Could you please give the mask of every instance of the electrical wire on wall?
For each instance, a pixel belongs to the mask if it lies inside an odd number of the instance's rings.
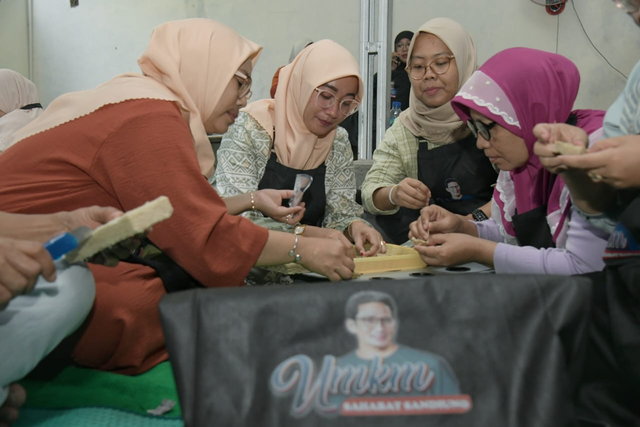
[[[571,4],[582,29],[587,39],[592,46],[597,52],[606,62],[609,66],[621,75],[626,79],[628,79],[628,77],[614,66],[610,62],[600,51],[594,44],[590,38],[582,22],[575,6],[574,0],[571,0]],[[556,47],[556,54],[557,52],[557,45]]]
[[[556,21],[556,55],[558,52],[558,43],[560,40],[560,16],[558,16],[558,18]]]

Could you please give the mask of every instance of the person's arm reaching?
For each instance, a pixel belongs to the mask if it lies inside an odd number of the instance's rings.
[[[55,236],[65,232],[69,232],[81,226],[87,226],[93,229],[122,215],[123,213],[117,209],[112,207],[106,207],[92,206],[68,212],[60,212],[53,214],[47,214],[31,215],[0,212],[0,236],[17,239],[35,241],[43,243]]]

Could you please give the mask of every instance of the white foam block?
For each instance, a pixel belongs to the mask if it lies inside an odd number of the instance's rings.
[[[125,213],[120,217],[113,220],[95,229],[90,238],[75,251],[68,253],[65,258],[68,263],[72,263],[81,260],[86,260],[99,252],[112,246],[126,239],[134,236],[143,232],[152,226],[171,217],[173,212],[173,208],[167,196],[161,196],[156,199]]]

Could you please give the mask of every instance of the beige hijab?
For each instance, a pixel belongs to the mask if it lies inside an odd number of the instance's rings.
[[[423,137],[430,142],[438,144],[445,144],[453,142],[461,137],[466,133],[467,129],[451,107],[450,101],[438,108],[430,108],[420,101],[411,89],[410,98],[410,108],[404,111],[400,116],[401,121],[414,135]],[[415,34],[411,42],[409,50],[409,64],[415,42],[420,33],[429,33],[438,37],[453,53],[459,76],[458,91],[477,68],[477,57],[475,45],[471,36],[459,23],[447,18],[435,18],[422,25]]]
[[[363,83],[359,73],[358,63],[349,51],[334,41],[328,40],[321,40],[307,47],[288,65],[281,69],[275,99],[267,99],[253,102],[243,110],[254,118],[269,134],[273,141],[273,129],[275,124],[276,137],[274,147],[279,163],[291,168],[302,170],[315,169],[325,161],[329,154],[335,138],[336,129],[322,139],[311,133],[306,127],[303,120],[304,111],[310,99],[316,96],[316,88],[326,83],[345,77],[353,76],[358,78],[359,86],[356,99],[361,101],[363,92]]]
[[[12,70],[6,69],[0,69],[0,111],[7,113],[0,118],[0,152],[4,151],[11,145],[12,135],[18,130],[22,128],[39,116],[42,112],[42,108],[33,108],[26,110],[22,110],[21,108],[30,104],[35,104],[39,103],[38,93],[35,84],[20,74]]]
[[[216,21],[198,18],[170,22],[160,25],[153,30],[148,47],[137,61],[143,74],[129,73],[120,75],[94,89],[62,95],[52,102],[41,117],[15,134],[16,141],[20,140],[89,114],[106,105],[133,99],[157,99],[177,102],[190,128],[201,172],[209,178],[213,173],[215,158],[204,126],[238,68],[250,57],[255,65],[262,47],[242,37],[228,27]]]

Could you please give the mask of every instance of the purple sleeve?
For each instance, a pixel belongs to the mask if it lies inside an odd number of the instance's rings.
[[[607,244],[608,234],[594,227],[575,211],[572,206],[569,220],[566,243],[564,248],[557,248],[537,249],[533,247],[521,247],[499,243],[496,247],[494,254],[494,264],[496,273],[511,274],[546,274],[565,275],[580,274],[595,271],[601,271],[604,267],[602,256]]]
[[[500,232],[498,224],[491,218],[484,221],[477,222],[473,221],[477,229],[478,235],[480,238],[497,242],[502,242],[504,241],[503,237]]]

